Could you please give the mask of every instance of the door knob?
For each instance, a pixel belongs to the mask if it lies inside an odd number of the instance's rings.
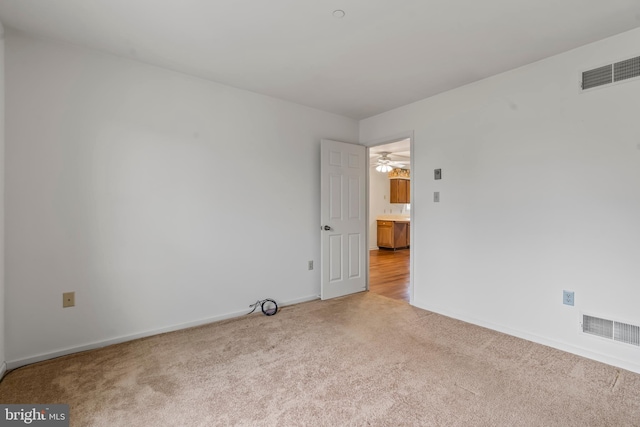
[[[326,225],[322,228],[327,231],[328,231],[332,230],[330,226]]]

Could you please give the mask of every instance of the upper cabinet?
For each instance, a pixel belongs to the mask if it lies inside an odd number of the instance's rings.
[[[390,203],[399,203],[406,204],[410,203],[410,179],[398,179],[390,179]]]

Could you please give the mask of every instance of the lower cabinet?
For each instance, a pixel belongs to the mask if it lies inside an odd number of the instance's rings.
[[[410,239],[409,234],[410,226],[409,222],[402,221],[400,222],[384,220],[377,220],[377,246],[380,248],[385,248],[396,249],[409,247]]]
[[[377,247],[393,248],[394,243],[393,234],[394,221],[383,221],[377,220]]]

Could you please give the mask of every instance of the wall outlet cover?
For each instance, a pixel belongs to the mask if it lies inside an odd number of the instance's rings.
[[[434,179],[436,180],[440,180],[442,178],[442,174],[441,169],[435,169],[434,172]]]
[[[574,293],[573,291],[569,291],[563,290],[563,304],[565,305],[574,306]]]
[[[63,308],[71,307],[75,306],[75,292],[67,292],[63,293]]]

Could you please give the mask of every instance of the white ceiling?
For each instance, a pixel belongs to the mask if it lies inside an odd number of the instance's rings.
[[[0,0],[0,20],[5,26],[102,50],[230,85],[358,119],[363,118],[640,26],[640,0],[325,0],[321,1],[279,0]],[[334,9],[343,9],[347,15],[341,19],[333,18]]]
[[[407,138],[394,142],[382,145],[375,146],[371,147],[369,151],[370,157],[376,157],[383,153],[392,153],[398,156],[404,156],[408,157],[410,152],[410,139]]]

